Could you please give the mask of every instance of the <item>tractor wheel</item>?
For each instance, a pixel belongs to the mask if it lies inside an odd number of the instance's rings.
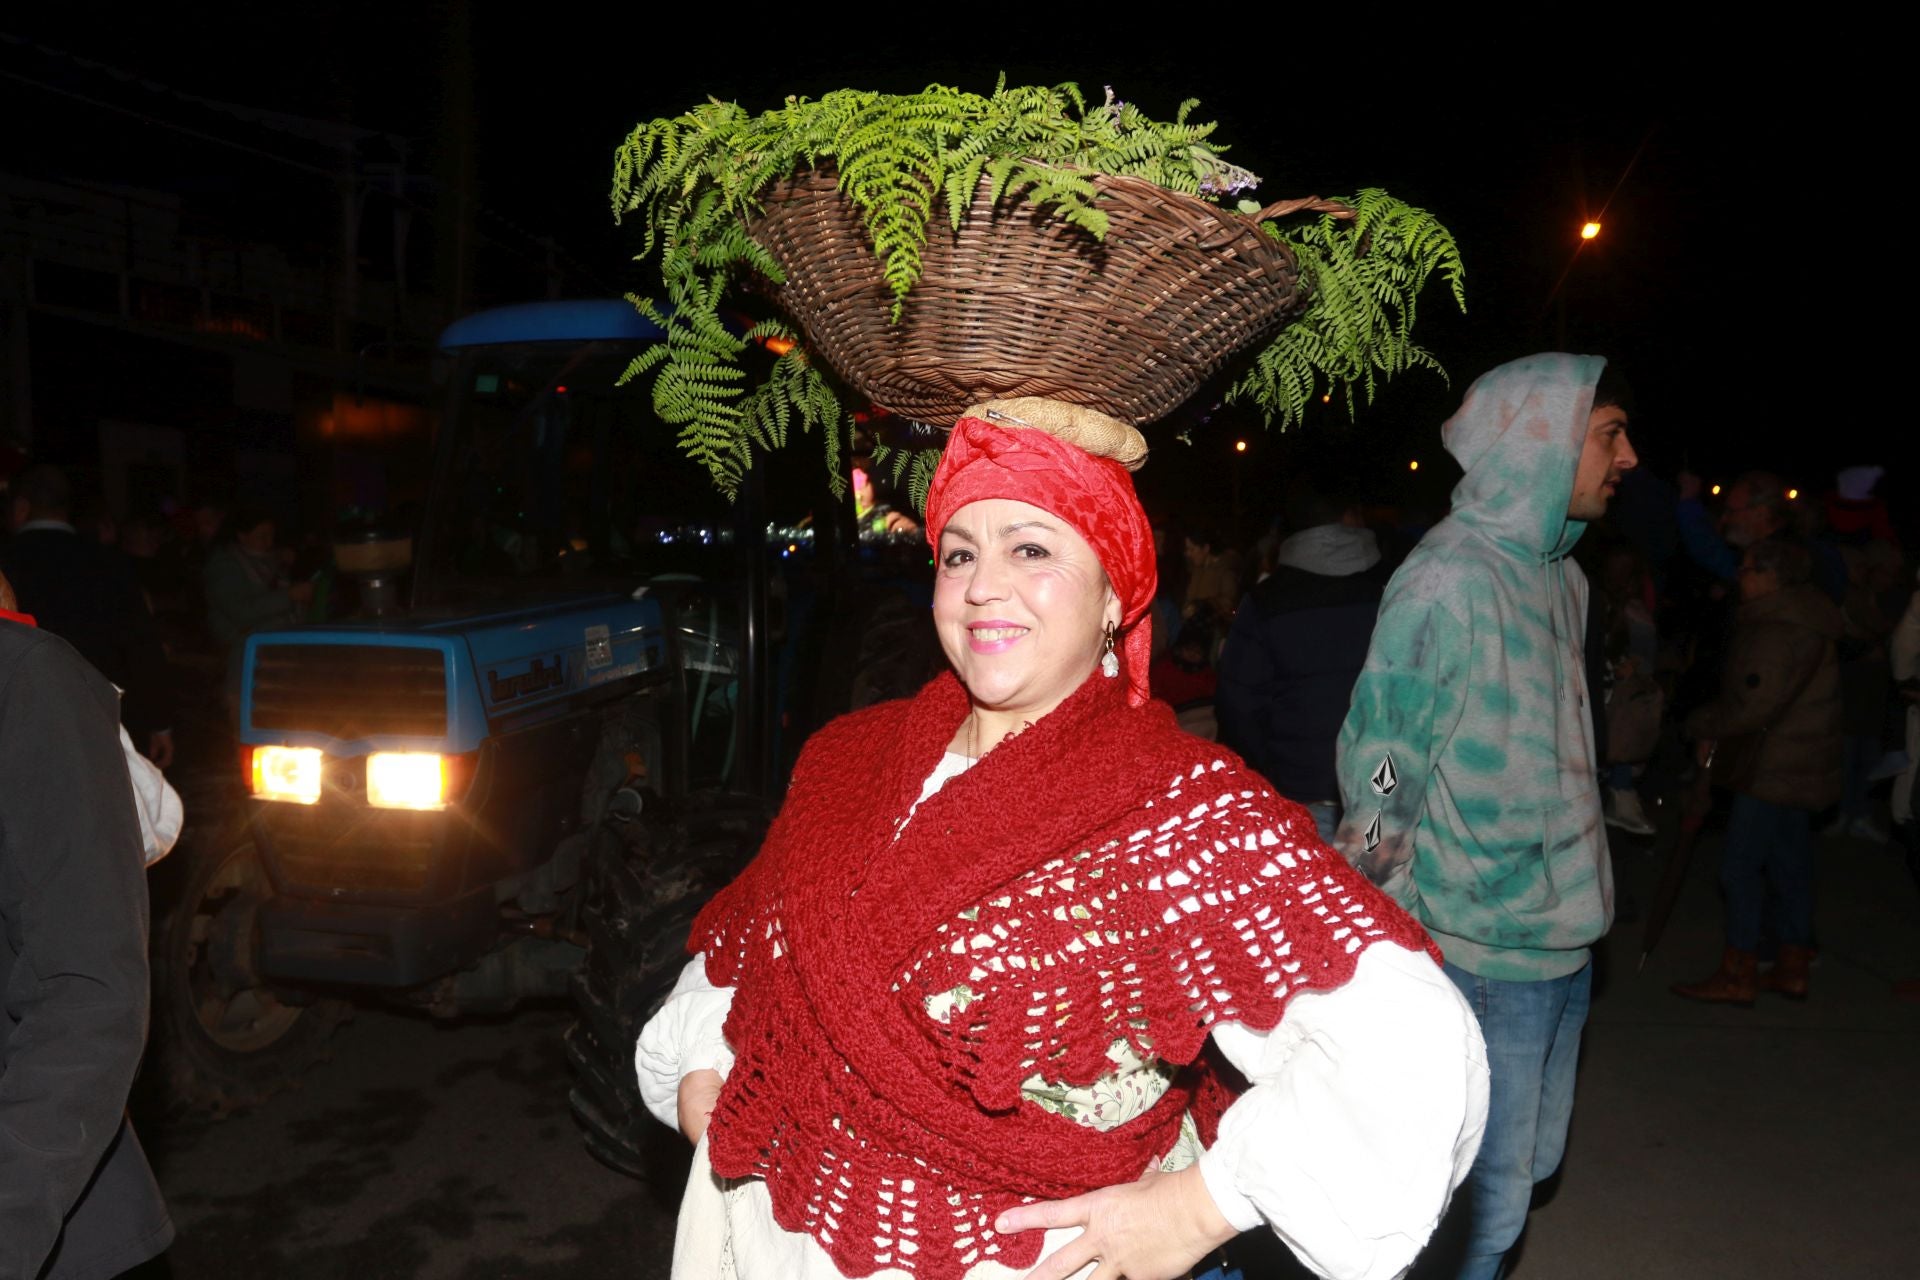
[[[182,887],[156,928],[154,1024],[164,1095],[172,1108],[224,1115],[251,1106],[294,1086],[308,1069],[326,1056],[326,1045],[339,1023],[351,1015],[351,1005],[336,999],[292,1000],[262,980],[255,967],[259,941],[257,911],[270,890],[253,841],[230,829],[225,837],[183,852],[189,861]]]
[[[580,925],[587,938],[587,956],[571,983],[578,1016],[565,1039],[574,1079],[569,1101],[589,1152],[608,1166],[644,1180],[669,1151],[684,1157],[684,1145],[648,1113],[640,1100],[633,1053],[640,1030],[661,1005],[688,959],[686,945],[694,918],[702,906],[742,868],[758,846],[767,818],[757,810],[708,806],[669,824],[651,820],[605,824],[596,835],[585,869]]]

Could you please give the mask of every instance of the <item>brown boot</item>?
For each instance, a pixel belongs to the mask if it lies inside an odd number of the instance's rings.
[[[1758,977],[1758,989],[1772,992],[1794,999],[1805,999],[1809,989],[1809,965],[1815,953],[1811,947],[1786,944],[1781,947],[1777,961],[1770,971]]]
[[[1675,983],[1669,989],[1675,994],[1684,998],[1706,1002],[1752,1005],[1756,997],[1756,955],[1729,947],[1724,951],[1719,970],[1697,983]]]

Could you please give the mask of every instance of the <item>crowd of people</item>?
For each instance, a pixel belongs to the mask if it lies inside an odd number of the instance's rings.
[[[1630,837],[1655,836],[1649,796],[1695,804],[1689,786],[1710,783],[1723,800],[1728,852],[1719,875],[1728,913],[1724,963],[1707,979],[1674,987],[1685,998],[1751,1004],[1760,991],[1805,997],[1814,948],[1811,899],[1816,836],[1898,846],[1920,885],[1920,836],[1910,801],[1916,753],[1909,738],[1920,695],[1920,609],[1914,605],[1913,569],[1878,486],[1885,472],[1877,466],[1846,467],[1826,493],[1802,495],[1774,472],[1754,468],[1719,486],[1682,471],[1671,483],[1631,465],[1620,472],[1620,502],[1570,550],[1589,586],[1589,604],[1578,625],[1604,822]],[[1189,630],[1219,637],[1204,663],[1155,666],[1156,693],[1174,702],[1209,701],[1221,735],[1281,791],[1309,805],[1330,841],[1342,800],[1333,769],[1337,741],[1375,633],[1383,591],[1394,568],[1367,516],[1380,510],[1320,475],[1303,474],[1290,484],[1277,525],[1245,559],[1254,569],[1235,608],[1225,613],[1191,592],[1184,601]]]
[[[65,470],[42,463],[23,470],[8,483],[9,528],[0,534],[0,562],[22,604],[45,629],[70,643],[123,692],[123,717],[143,751],[164,769],[173,761],[176,716],[208,711],[214,719],[232,704],[202,709],[179,695],[183,671],[218,678],[245,636],[258,629],[315,618],[324,610],[326,548],[311,542],[297,546],[285,537],[271,508],[252,502],[211,502],[117,517],[98,495],[78,495]]]
[[[1842,488],[1878,481],[1881,467],[1848,468],[1825,499],[1802,498],[1771,472],[1752,471],[1705,496],[1700,478],[1682,472],[1676,484],[1636,471],[1622,479],[1623,491],[1664,503],[1664,513],[1611,513],[1572,553],[1594,588],[1590,636],[1599,646],[1604,707],[1629,679],[1659,688],[1662,726],[1676,689],[1713,678],[1728,630],[1744,548],[1771,534],[1808,549],[1816,586],[1844,610],[1843,668],[1850,669],[1845,751],[1861,768],[1850,772],[1844,807],[1825,831],[1883,842],[1894,837],[1865,787],[1870,769],[1886,762],[1888,708],[1903,709],[1901,693],[1891,688],[1888,641],[1912,592],[1909,561],[1881,499],[1843,500]],[[1236,677],[1229,667],[1259,653],[1256,621],[1287,609],[1285,583],[1295,581],[1312,597],[1337,583],[1385,582],[1427,527],[1407,535],[1397,508],[1370,498],[1348,474],[1336,477],[1311,466],[1294,474],[1275,503],[1275,519],[1261,536],[1216,554],[1187,539],[1187,562],[1204,558],[1231,565],[1238,591],[1233,608],[1203,605],[1201,593],[1186,590],[1185,570],[1163,562],[1156,619],[1172,619],[1171,629],[1156,632],[1156,659],[1180,632],[1209,638],[1204,671],[1187,671],[1197,682],[1169,685],[1164,697],[1178,706],[1186,696],[1219,698],[1222,717],[1247,707],[1272,708],[1271,700],[1234,691],[1263,680],[1260,671]],[[1649,732],[1628,724],[1627,769],[1610,760],[1605,773],[1609,824],[1645,836],[1639,790]],[[1366,647],[1372,610],[1360,610],[1364,631],[1316,646],[1350,654]],[[1602,736],[1623,726],[1615,711],[1595,727]],[[1253,730],[1241,730],[1238,749],[1254,752]],[[1268,643],[1285,644],[1296,634],[1280,631]],[[1156,537],[1175,522],[1156,523]]]
[[[1874,465],[1843,469],[1825,494],[1803,496],[1771,471],[1753,469],[1720,486],[1683,472],[1670,484],[1644,470],[1628,439],[1631,393],[1609,368],[1580,371],[1565,357],[1535,357],[1483,377],[1443,433],[1463,472],[1450,512],[1396,566],[1383,555],[1364,500],[1323,475],[1300,474],[1289,487],[1276,528],[1241,560],[1216,540],[1189,540],[1184,633],[1217,637],[1206,662],[1164,660],[1153,669],[1157,694],[1211,702],[1220,737],[1282,793],[1307,805],[1321,834],[1422,922],[1481,1021],[1494,1083],[1485,1141],[1467,1188],[1465,1258],[1455,1275],[1493,1275],[1522,1228],[1532,1184],[1555,1170],[1564,1142],[1591,975],[1587,948],[1611,926],[1615,909],[1606,825],[1641,839],[1657,834],[1647,797],[1683,796],[1668,812],[1722,802],[1725,951],[1711,975],[1671,987],[1681,999],[1751,1006],[1764,993],[1805,1000],[1817,951],[1813,905],[1816,835],[1900,846],[1920,887],[1920,836],[1911,801],[1920,742],[1920,600]],[[1579,461],[1558,432],[1512,430],[1519,413],[1572,423],[1585,386],[1592,433]],[[1236,593],[1220,577],[1247,564]]]
[[[1631,390],[1602,358],[1548,354],[1501,365],[1474,382],[1441,437],[1463,471],[1448,515],[1414,537],[1384,536],[1367,495],[1306,472],[1275,497],[1281,519],[1250,546],[1200,521],[1179,529],[1150,521],[1129,478],[1146,453],[1138,432],[1088,409],[1028,399],[980,405],[954,427],[928,496],[923,529],[935,555],[931,617],[949,667],[916,695],[844,716],[809,741],[759,858],[695,923],[689,964],[635,1047],[645,1106],[696,1144],[673,1253],[676,1277],[1233,1277],[1236,1238],[1264,1231],[1326,1277],[1400,1276],[1447,1222],[1433,1275],[1503,1275],[1535,1189],[1564,1154],[1597,943],[1615,921],[1611,827],[1632,839],[1656,834],[1648,799],[1714,787],[1729,795],[1722,865],[1726,943],[1718,968],[1675,996],[1734,1004],[1810,995],[1816,837],[1902,843],[1920,883],[1913,788],[1920,751],[1920,603],[1874,467],[1849,468],[1817,499],[1755,469],[1722,486],[1653,477],[1634,448]],[[214,654],[316,607],[264,512],[237,509],[175,526],[81,517],[62,474],[38,467],[15,478],[0,580],[0,1000],[0,1274],[109,1275],[164,1248],[172,1231],[121,1109],[145,1027],[142,773],[112,747],[121,721],[154,766],[168,766],[181,707],[167,665],[173,627],[204,633]],[[890,531],[913,523],[862,489],[860,517]],[[88,780],[89,804],[58,803],[48,773]]]

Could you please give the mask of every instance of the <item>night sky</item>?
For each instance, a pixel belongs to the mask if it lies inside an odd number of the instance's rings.
[[[1814,491],[1829,487],[1834,467],[1872,460],[1894,468],[1884,491],[1903,497],[1911,427],[1885,391],[1905,384],[1907,323],[1898,320],[1907,216],[1880,190],[1908,145],[1896,136],[1889,83],[1866,48],[1828,55],[1804,32],[1760,51],[1744,39],[1686,49],[1610,16],[1603,35],[1503,53],[1483,39],[1417,32],[1453,51],[1351,27],[1311,30],[1268,10],[1205,11],[1218,24],[1093,37],[984,20],[984,10],[915,13],[913,39],[887,40],[869,24],[823,29],[819,10],[707,9],[721,42],[569,6],[473,6],[473,147],[493,301],[510,301],[551,236],[564,259],[572,294],[644,287],[605,203],[613,147],[638,119],[674,112],[710,94],[757,108],[846,85],[910,91],[934,80],[985,93],[1001,69],[1015,82],[1077,81],[1096,99],[1103,84],[1163,117],[1194,95],[1237,161],[1263,175],[1262,199],[1377,185],[1439,214],[1461,240],[1468,268],[1466,317],[1436,289],[1424,298],[1421,331],[1454,380],[1411,374],[1350,424],[1337,406],[1284,442],[1224,413],[1195,431],[1190,450],[1151,430],[1166,484],[1208,471],[1246,436],[1249,483],[1272,479],[1304,450],[1344,461],[1389,458],[1401,485],[1407,459],[1429,458],[1422,483],[1443,486],[1449,474],[1435,430],[1471,377],[1496,362],[1558,343],[1622,363],[1637,392],[1636,438],[1650,466],[1669,473],[1685,463],[1713,478],[1765,464]],[[82,6],[58,16],[0,19],[0,30],[38,44],[0,43],[0,105],[15,123],[8,168],[173,189],[237,230],[262,220],[325,244],[334,224],[325,154],[223,116],[191,95],[351,123],[403,139],[422,208],[445,141],[448,4],[257,6],[196,4],[196,18]],[[1605,206],[1603,235],[1575,258],[1578,225]],[[75,60],[90,59],[151,82],[141,86]]]

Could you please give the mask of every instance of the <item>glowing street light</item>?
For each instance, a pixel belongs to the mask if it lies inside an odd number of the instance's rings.
[[[1590,241],[1596,238],[1601,233],[1602,225],[1599,221],[1588,221],[1582,227],[1580,233],[1582,239]]]
[[[1722,486],[1718,484],[1714,484],[1711,488],[1711,492],[1712,496],[1719,496],[1722,491]]]
[[[1241,453],[1247,452],[1248,444],[1246,440],[1242,439],[1235,442],[1235,451]]]
[[[1418,471],[1420,465],[1417,459],[1409,462],[1409,470],[1414,472]]]
[[[1797,500],[1799,493],[1798,488],[1790,488],[1787,492],[1787,498],[1791,501]]]

